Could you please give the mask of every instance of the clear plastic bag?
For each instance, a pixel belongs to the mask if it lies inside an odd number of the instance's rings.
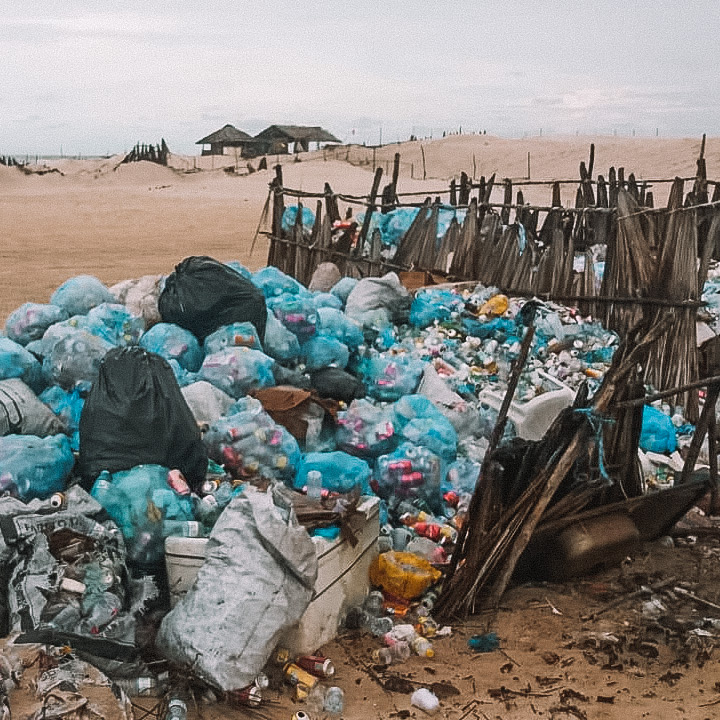
[[[234,398],[239,398],[248,393],[251,389],[273,386],[275,382],[273,371],[274,360],[260,351],[242,347],[232,347],[216,353],[206,356],[196,379],[208,381]]]
[[[204,354],[196,337],[189,331],[175,324],[169,323],[158,323],[141,336],[139,343],[140,347],[157,354],[169,361],[176,360],[182,368],[191,372],[197,372],[202,364]]]
[[[5,327],[8,337],[19,344],[24,346],[32,341],[41,339],[48,327],[69,318],[68,314],[64,309],[52,304],[25,303],[10,314],[6,321]]]
[[[98,278],[88,275],[80,275],[68,279],[55,290],[51,297],[50,302],[64,309],[69,316],[86,314],[94,307],[103,303],[115,303],[115,299],[111,292]]]

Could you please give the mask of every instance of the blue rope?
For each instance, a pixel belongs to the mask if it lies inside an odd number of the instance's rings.
[[[593,408],[575,408],[574,411],[584,417],[590,425],[595,435],[595,440],[598,447],[598,466],[601,477],[609,484],[612,484],[612,479],[607,472],[604,461],[604,439],[603,434],[604,426],[613,424],[617,421],[613,418],[599,415],[594,412]]]

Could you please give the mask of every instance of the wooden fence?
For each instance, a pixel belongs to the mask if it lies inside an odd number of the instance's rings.
[[[642,318],[671,316],[672,328],[651,354],[646,379],[660,390],[682,386],[697,380],[696,315],[711,258],[718,256],[720,229],[720,183],[707,180],[703,140],[695,177],[640,181],[631,173],[626,177],[623,167],[593,179],[594,146],[588,164],[580,163],[580,179],[543,183],[532,181],[513,182],[506,178],[499,187],[494,176],[473,183],[465,173],[433,197],[396,192],[400,158],[396,154],[391,181],[380,191],[383,169],[378,167],[368,196],[337,195],[327,183],[322,194],[284,188],[280,165],[270,188],[273,201],[268,262],[306,284],[319,263],[329,261],[336,263],[343,274],[359,277],[377,275],[390,271],[425,271],[439,281],[478,281],[513,295],[533,297],[576,305],[624,337]],[[387,212],[398,207],[420,208],[391,261],[383,258],[380,232],[370,233],[372,212]],[[315,221],[310,233],[303,229],[301,211],[289,233],[281,228],[286,199],[290,198],[300,206],[314,201]],[[547,206],[535,206],[524,203],[522,185],[549,184],[552,198]],[[332,230],[341,217],[339,202],[365,209],[363,224],[349,222],[342,232]],[[443,236],[438,239],[438,216],[444,204],[466,211],[461,222],[454,218]],[[688,392],[674,399],[694,421],[698,415],[697,392]],[[672,183],[667,207],[654,208],[653,184]],[[577,183],[575,208],[560,206],[560,184]],[[593,247],[605,248],[605,269],[600,287],[595,280]],[[575,255],[585,254],[584,272],[574,271]],[[493,192],[502,189],[503,202],[493,202]]]

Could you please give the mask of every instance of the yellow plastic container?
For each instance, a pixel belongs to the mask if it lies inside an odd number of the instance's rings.
[[[479,314],[484,315],[493,315],[498,316],[503,314],[507,311],[509,304],[508,297],[502,294],[498,294],[490,298],[479,310]]]
[[[420,596],[432,585],[440,579],[441,573],[437,570],[426,560],[412,553],[390,551],[379,555],[371,564],[369,574],[371,582],[376,586],[397,597],[407,600],[411,600]]]

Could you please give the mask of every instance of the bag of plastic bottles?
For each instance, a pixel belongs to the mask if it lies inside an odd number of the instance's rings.
[[[368,325],[368,317],[373,318],[373,311],[382,310],[387,312],[391,321],[398,324],[406,320],[411,303],[411,297],[407,290],[401,283],[396,273],[392,272],[378,278],[363,278],[351,291],[346,302],[346,315],[360,324]]]
[[[64,309],[52,304],[25,303],[10,314],[6,321],[5,327],[8,338],[24,346],[30,342],[41,339],[47,328],[56,323],[68,319],[68,314]]]
[[[80,469],[84,484],[88,489],[101,471],[106,470],[113,473],[143,464],[156,464],[179,469],[194,489],[204,481],[207,467],[207,455],[195,420],[181,393],[171,368],[164,359],[137,346],[112,349],[102,361],[98,379],[88,395],[80,420]]]
[[[306,341],[316,333],[317,313],[311,298],[292,295],[286,293],[268,300],[268,307],[285,328],[297,336],[298,340],[302,343]]]
[[[369,396],[382,401],[394,401],[405,395],[414,393],[418,385],[423,372],[425,363],[411,355],[393,355],[371,354],[360,360],[359,369]]]
[[[206,256],[192,256],[184,259],[167,278],[158,305],[163,321],[177,324],[190,331],[201,341],[219,327],[237,322],[249,321],[255,326],[259,337],[264,337],[267,312],[264,295],[253,283],[226,265]]]
[[[275,423],[263,408],[259,400],[246,396],[229,408],[226,416],[220,418],[212,424],[204,436],[204,442],[207,448],[209,457],[224,466],[225,470],[237,478],[253,477],[257,476],[287,482],[291,481],[300,462],[300,452],[296,439],[283,427]]]
[[[292,362],[298,359],[300,355],[300,344],[298,338],[283,325],[272,313],[268,313],[264,340],[263,345],[265,352],[271,357],[280,362]]]
[[[399,432],[400,438],[418,446],[426,447],[447,462],[454,460],[457,452],[457,435],[451,423],[443,417],[442,420],[427,418],[415,418],[405,425]]]
[[[71,334],[56,343],[51,353],[44,358],[43,365],[43,372],[49,384],[56,384],[69,391],[76,389],[87,392],[97,378],[101,362],[107,352],[113,348],[112,343],[86,331],[82,330]]]
[[[361,328],[351,320],[341,311],[337,309],[329,307],[320,307],[317,312],[317,334],[323,336],[332,337],[338,340],[347,346],[350,350],[354,350],[364,342],[364,336]]]
[[[86,316],[74,316],[71,318],[54,324],[47,328],[41,339],[35,340],[27,344],[26,349],[36,356],[42,358],[48,356],[52,351],[56,343],[78,331],[86,329]]]
[[[338,340],[331,337],[316,335],[301,346],[301,355],[309,372],[327,367],[337,367],[344,370],[349,361],[349,352],[348,347]]]
[[[303,234],[309,236],[312,231],[313,226],[315,222],[315,217],[313,212],[305,206],[301,207],[296,205],[286,207],[283,213],[282,220],[282,228],[285,233],[291,232],[297,221],[298,214],[300,211],[300,218]]]
[[[661,453],[671,453],[675,451],[677,444],[676,431],[671,418],[652,406],[645,405],[643,409],[642,427],[639,445],[643,450]]]
[[[41,438],[30,435],[8,435],[0,439],[0,492],[9,492],[24,501],[34,498],[44,498],[64,489],[75,462],[68,438],[64,435],[57,435]]]
[[[464,493],[473,493],[475,489],[479,476],[481,464],[469,458],[464,457],[460,457],[447,467],[445,488],[450,489],[459,494]]]
[[[170,534],[166,526],[167,521],[194,522],[193,504],[189,492],[181,494],[170,485],[168,468],[160,465],[149,464],[134,467],[126,471],[120,471],[113,474],[106,472],[100,474],[93,485],[91,494],[104,508],[120,529],[125,540],[129,559],[133,564],[148,570],[160,566],[164,559],[164,537]],[[195,535],[201,533],[198,525]]]
[[[146,275],[139,278],[126,280],[116,284],[109,288],[118,303],[125,305],[132,314],[142,318],[144,322],[144,330],[161,321],[158,305],[159,296],[164,286],[165,275]]]
[[[40,392],[45,384],[41,366],[37,359],[24,347],[8,338],[0,337],[0,379],[19,378],[35,392]]]
[[[174,359],[185,369],[191,372],[197,372],[201,367],[204,355],[197,338],[189,331],[175,324],[162,322],[156,324],[141,336],[139,343],[140,347],[157,354],[169,361]]]
[[[182,393],[198,425],[210,425],[226,414],[228,410],[235,402],[233,398],[207,381],[197,381],[181,388]]]
[[[262,352],[263,348],[254,326],[248,322],[234,323],[230,325],[223,326],[207,337],[204,342],[204,351],[207,356],[230,347],[248,347]]]
[[[338,297],[342,302],[343,306],[345,306],[348,297],[359,281],[357,278],[345,277],[339,280],[332,288],[330,292]]]
[[[98,278],[88,275],[80,275],[68,279],[55,290],[51,296],[50,302],[64,309],[69,316],[86,314],[94,307],[103,303],[114,303],[115,299],[111,292]]]
[[[71,448],[76,452],[79,448],[79,424],[85,399],[78,388],[69,392],[56,385],[50,387],[43,391],[39,398],[57,417],[62,422],[63,428],[60,432],[65,432],[71,439]]]
[[[143,318],[132,314],[130,310],[123,305],[112,303],[103,303],[91,309],[86,316],[87,321],[86,330],[103,338],[117,346],[137,344],[145,329],[145,322]]]
[[[458,294],[445,290],[422,290],[416,294],[411,306],[409,320],[412,325],[419,328],[424,328],[432,324],[436,321],[443,322],[449,320],[454,313],[461,313],[464,308],[464,302]]]
[[[444,468],[441,458],[426,448],[417,446],[405,441],[392,453],[379,457],[376,463],[375,476],[378,486],[378,494],[393,507],[404,500],[414,503],[418,509],[429,509],[436,514],[442,511],[442,489],[441,484],[444,477]]]
[[[244,347],[231,347],[222,351],[206,356],[198,375],[198,379],[210,382],[220,389],[235,398],[239,398],[247,394],[250,390],[275,385],[273,373],[274,360],[260,351]]]
[[[0,436],[12,434],[25,435],[34,435],[40,437],[66,432],[66,424],[42,403],[29,387],[18,378],[0,380]]]
[[[362,459],[340,451],[325,453],[312,452],[304,455],[293,484],[296,489],[301,489],[307,485],[307,473],[314,470],[320,472],[322,476],[322,487],[328,490],[340,493],[347,493],[359,486],[362,494],[368,495],[373,494],[370,486],[371,470],[367,462]]]
[[[364,399],[353,401],[345,412],[338,413],[336,438],[340,449],[353,455],[365,458],[373,458],[390,452],[397,444],[394,421],[394,415],[391,408],[376,406]]]
[[[343,308],[342,301],[336,296],[331,293],[315,293],[312,297],[313,306],[318,310],[322,308],[330,308],[340,310]]]
[[[280,296],[284,294],[299,295],[306,296],[310,294],[302,284],[292,277],[284,273],[274,266],[267,266],[255,272],[251,277],[253,284],[260,288],[267,299]]]

